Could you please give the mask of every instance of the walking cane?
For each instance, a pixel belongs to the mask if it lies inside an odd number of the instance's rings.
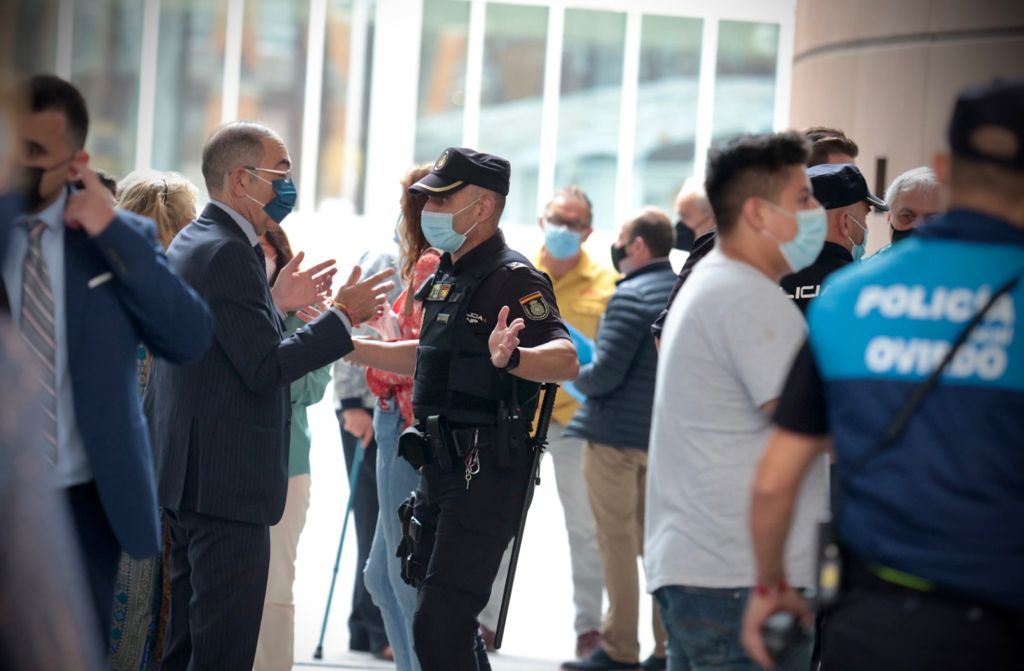
[[[349,494],[335,562],[323,620],[318,642],[313,658],[320,661],[323,656],[323,643],[327,626],[341,556],[349,520],[353,505],[358,476],[363,460],[365,449],[360,442],[356,447],[349,479]]]

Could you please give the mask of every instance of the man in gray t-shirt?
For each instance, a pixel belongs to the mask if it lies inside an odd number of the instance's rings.
[[[750,489],[770,424],[769,419],[794,356],[805,337],[806,325],[798,310],[778,287],[780,277],[813,263],[825,240],[824,212],[813,197],[804,164],[808,150],[805,140],[795,133],[742,137],[711,154],[706,189],[718,222],[717,247],[696,267],[668,313],[662,338],[655,395],[646,498],[645,564],[648,589],[655,594],[669,637],[669,669],[750,663],[738,641],[743,609],[751,591],[787,589],[781,585],[756,585],[747,518]],[[826,508],[826,467],[823,463],[805,488],[788,549],[789,574],[801,586],[811,585],[814,556],[813,533],[816,519]],[[783,668],[808,668],[810,647],[806,644]]]

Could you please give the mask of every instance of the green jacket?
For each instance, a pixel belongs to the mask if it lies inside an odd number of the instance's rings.
[[[310,473],[310,461],[309,457],[311,442],[307,413],[307,408],[321,400],[330,381],[330,364],[309,373],[292,383],[290,388],[291,400],[291,425],[289,459],[289,477]],[[289,315],[285,321],[286,334],[289,335],[305,324],[297,316]]]

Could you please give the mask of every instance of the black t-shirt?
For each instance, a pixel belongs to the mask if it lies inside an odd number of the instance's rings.
[[[830,433],[824,383],[816,364],[810,345],[806,340],[798,353],[788,376],[772,419],[776,425],[793,432],[809,435],[822,435]]]
[[[830,242],[825,242],[821,252],[813,264],[798,272],[783,277],[780,284],[789,297],[793,299],[799,309],[805,314],[808,306],[812,300],[820,294],[821,285],[827,277],[837,270],[853,262],[853,257],[849,250],[838,244]]]
[[[508,323],[521,317],[527,326],[519,333],[520,347],[535,347],[558,338],[569,338],[568,332],[561,320],[551,283],[546,274],[536,269],[523,257],[521,261],[499,269],[488,276],[472,295],[465,318],[475,331],[488,336],[493,329],[501,308],[507,305],[509,309]],[[444,276],[451,274],[458,275],[472,271],[490,263],[493,257],[507,247],[502,233],[498,231],[495,235],[463,256],[453,266],[450,254],[443,254],[434,285],[444,284]]]
[[[695,264],[714,248],[717,230],[713,229],[694,240],[692,248],[683,266],[680,270],[677,280],[671,291],[665,308],[651,326],[652,335],[656,338],[660,338],[668,312],[679,291],[689,276]]]

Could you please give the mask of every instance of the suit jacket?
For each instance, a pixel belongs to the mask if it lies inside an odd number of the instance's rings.
[[[92,239],[84,230],[64,230],[64,254],[68,367],[73,383],[74,410],[82,440],[106,516],[121,546],[135,558],[157,553],[161,536],[157,509],[152,452],[140,402],[137,373],[139,342],[144,343],[155,356],[179,363],[199,358],[209,346],[213,322],[204,302],[168,267],[151,220],[118,209],[116,217],[104,232]]]
[[[225,211],[211,204],[177,236],[168,251],[169,264],[207,300],[213,315],[215,340],[201,361],[182,366],[155,361],[144,400],[153,433],[156,452],[160,505],[171,510],[182,510],[256,524],[273,525],[283,512],[287,487],[290,383],[353,350],[348,332],[339,317],[328,312],[282,341],[282,323],[271,298],[264,264],[240,228]]]

